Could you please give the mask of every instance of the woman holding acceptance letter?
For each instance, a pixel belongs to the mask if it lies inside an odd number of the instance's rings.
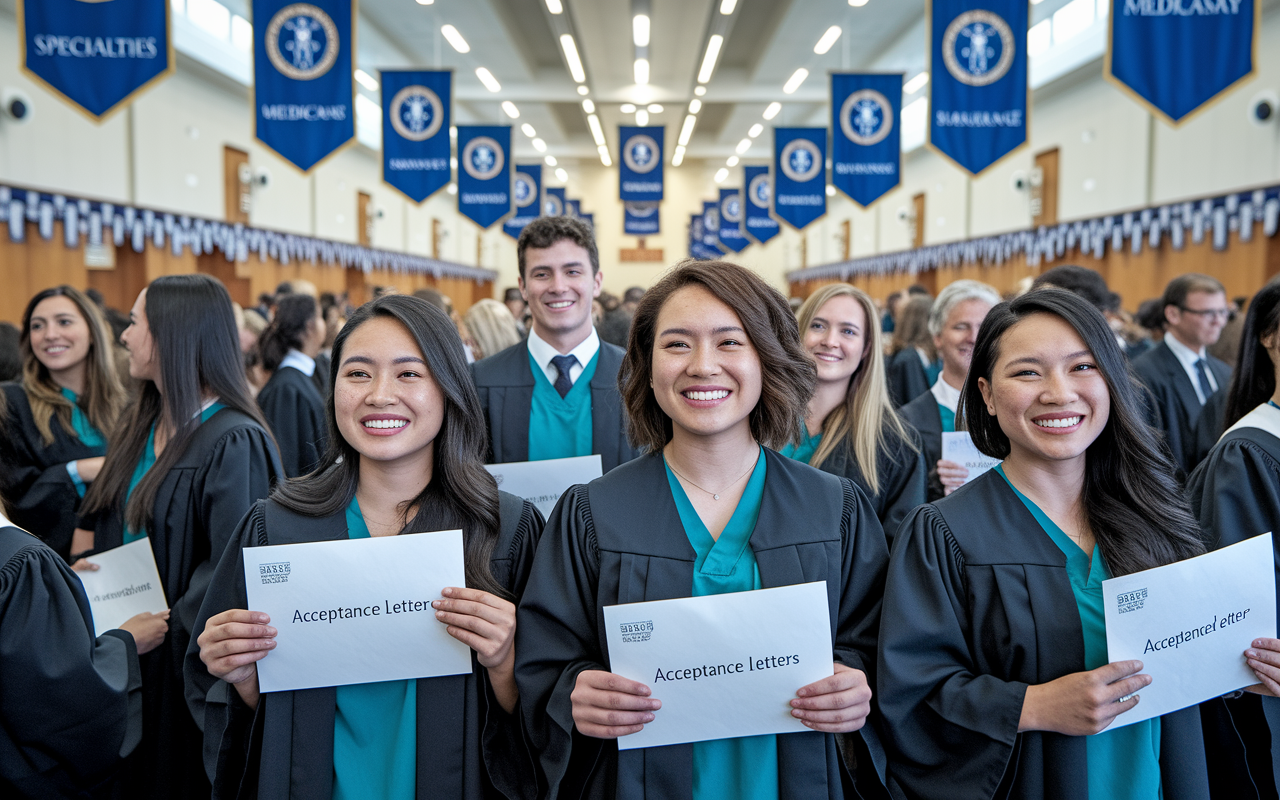
[[[542,521],[533,505],[500,491],[482,463],[486,448],[482,415],[456,331],[445,314],[419,298],[390,294],[359,308],[335,340],[326,412],[330,445],[318,471],[283,484],[244,518],[216,570],[197,625],[203,632],[187,653],[188,700],[203,723],[215,796],[229,797],[411,800],[415,798],[523,798],[536,790],[533,764],[520,730],[514,672],[515,605],[525,584]],[[463,529],[467,587],[423,587],[444,596],[432,604],[449,633],[474,650],[471,674],[259,694],[257,662],[271,655],[279,622],[246,607],[243,548]]]
[[[1194,521],[1173,477],[1174,467],[1142,419],[1123,355],[1103,316],[1085,301],[1063,290],[1044,288],[994,307],[981,326],[959,408],[980,452],[1005,460],[1001,466],[909,516],[896,540],[887,580],[880,640],[878,690],[886,731],[890,792],[906,798],[1124,798],[1128,800],[1208,798],[1199,713],[1195,707],[1102,733],[1108,724],[1140,703],[1138,693],[1151,682],[1138,660],[1108,664],[1101,580],[1175,562],[1204,552]]]
[[[517,678],[535,750],[540,753],[549,798],[835,798],[853,796],[851,772],[836,734],[867,730],[886,544],[870,504],[851,482],[788,459],[767,448],[786,444],[799,429],[815,380],[815,368],[802,349],[797,324],[784,298],[747,269],[725,262],[684,262],[648,291],[637,308],[619,381],[629,420],[629,436],[649,454],[564,494],[549,520],[519,613]],[[622,603],[738,592],[825,580],[829,599],[834,674],[781,699],[811,732],[725,739],[619,752],[613,740],[638,732],[662,714],[662,690],[609,672],[602,607]],[[879,783],[862,735],[846,742],[856,755],[861,791],[875,791]]]

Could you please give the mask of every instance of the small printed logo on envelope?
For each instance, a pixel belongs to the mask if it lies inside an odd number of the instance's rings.
[[[651,637],[654,627],[653,621],[645,621],[621,623],[619,626],[623,643],[635,643],[649,641]]]
[[[1121,593],[1117,595],[1118,614],[1122,614],[1142,609],[1148,594],[1147,588],[1141,588],[1133,591]]]
[[[291,568],[290,562],[277,562],[273,563],[264,563],[259,565],[260,580],[263,585],[270,584],[276,584],[288,582]]]

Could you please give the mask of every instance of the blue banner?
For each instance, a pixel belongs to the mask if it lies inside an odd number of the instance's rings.
[[[703,232],[702,242],[711,258],[720,258],[724,253],[725,249],[722,245],[720,237],[722,224],[718,201],[703,202],[702,224]]]
[[[664,126],[644,127],[619,126],[621,156],[619,160],[620,180],[620,199],[624,201],[661,201],[663,197],[663,154]]]
[[[511,165],[509,159],[511,128],[507,126],[457,126],[458,176],[458,211],[483,228],[488,228],[512,211],[512,192]]]
[[[929,142],[932,147],[975,176],[1027,141],[1028,63],[1025,43],[1028,29],[1028,0],[932,0],[931,33],[931,81]]]
[[[773,186],[769,166],[746,166],[744,170],[745,219],[743,229],[747,236],[762,244],[770,240],[780,232],[779,223],[769,215],[772,204]]]
[[[660,204],[656,202],[651,203],[635,202],[624,202],[624,234],[628,235],[643,236],[656,235],[660,233]]]
[[[381,92],[384,99],[382,117],[383,180],[419,204],[450,182],[450,106],[452,73],[448,71],[385,71],[381,71]]]
[[[548,187],[544,189],[543,206],[543,216],[561,216],[566,214],[566,189],[562,187]]]
[[[743,213],[741,193],[738,189],[721,189],[718,206],[720,227],[719,232],[720,245],[736,253],[740,252],[752,243],[742,232]]]
[[[512,184],[512,196],[516,213],[503,223],[503,231],[513,238],[518,239],[524,227],[542,214],[542,162],[516,164]]]
[[[1170,124],[1175,124],[1238,83],[1253,76],[1255,69],[1257,37],[1261,15],[1261,0],[1114,0],[1111,15],[1110,35],[1104,74],[1136,97]]]
[[[594,215],[587,213],[585,214],[580,214],[578,218],[582,220],[594,231]]]
[[[902,74],[846,74],[833,73],[831,77],[832,141],[832,184],[861,206],[866,207],[900,184],[900,163],[901,151],[899,118],[902,93]]]
[[[825,151],[827,132],[826,128],[774,128],[773,215],[798,229],[803,228],[826,213]]]
[[[17,0],[17,15],[23,72],[99,122],[145,88],[175,71],[168,0],[117,0],[107,3],[91,3],[78,0]]]
[[[704,214],[691,214],[689,230],[689,256],[701,260],[711,260],[721,258],[723,254],[717,246],[707,244],[707,235],[704,223]]]
[[[582,216],[579,200],[565,198],[564,203],[564,215],[569,217],[578,218]]]
[[[355,138],[355,126],[353,81],[355,0],[316,0],[312,3],[298,3],[287,0],[256,0],[252,3],[254,83],[253,94],[256,139],[305,172]]]

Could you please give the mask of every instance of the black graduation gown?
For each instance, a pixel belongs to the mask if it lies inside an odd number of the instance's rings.
[[[1249,426],[1225,434],[1187,481],[1190,500],[1210,549],[1228,546],[1269,531],[1280,537],[1280,440],[1266,432]],[[1280,780],[1280,698],[1263,697],[1247,693],[1236,699],[1217,699],[1202,705],[1214,796],[1275,798]],[[1280,551],[1276,551],[1276,568],[1280,575]],[[1243,753],[1236,745],[1245,744]]]
[[[890,793],[896,798],[993,798],[1034,799],[1087,798],[1086,739],[1047,732],[1017,732],[1026,689],[1085,669],[1083,634],[1066,568],[1066,558],[998,473],[991,471],[909,516],[895,541],[886,584],[880,642],[877,690],[886,733]],[[1160,767],[1164,800],[1209,798],[1199,714],[1194,707],[1161,717]]]
[[[528,460],[528,431],[535,380],[530,365],[527,341],[523,341],[469,366],[485,417],[490,444],[488,463],[524,462]],[[592,420],[592,452],[601,455],[604,473],[638,456],[638,452],[627,440],[626,427],[617,380],[624,353],[622,349],[601,340],[595,371],[590,381]]]
[[[1132,362],[1133,371],[1154,396],[1155,407],[1163,421],[1163,429],[1168,447],[1184,478],[1196,467],[1196,440],[1195,427],[1202,409],[1191,380],[1176,357],[1166,343],[1160,342]],[[1225,362],[1206,354],[1207,365],[1219,387],[1227,386],[1232,370]]]
[[[887,389],[894,408],[899,408],[928,390],[931,386],[918,352],[913,346],[899,351],[885,360]]]
[[[0,527],[0,666],[0,794],[9,797],[47,798],[109,795],[111,775],[137,744],[142,731],[142,679],[133,636],[121,630],[109,631],[96,639],[89,604],[79,579],[53,551],[30,534],[15,527]]]
[[[130,796],[163,798],[208,797],[209,787],[202,768],[200,733],[187,709],[183,694],[183,658],[195,630],[196,618],[215,565],[241,519],[257,500],[264,498],[282,473],[279,457],[265,430],[249,417],[226,407],[198,426],[183,455],[166,476],[157,493],[149,538],[171,612],[168,633],[162,645],[141,657],[144,686],[144,737],[128,766],[125,783]],[[93,519],[95,550],[111,549],[123,543],[123,509]]]
[[[1200,464],[1209,454],[1224,432],[1225,414],[1229,388],[1225,383],[1207,400],[1195,424],[1195,464]]]
[[[563,495],[549,519],[518,615],[516,677],[533,745],[540,755],[548,797],[686,800],[692,796],[692,744],[619,751],[615,742],[584,737],[574,729],[570,696],[579,672],[609,669],[603,606],[691,596],[695,556],[679,518],[660,454],[632,461],[587,485],[576,485]],[[866,498],[852,483],[766,450],[767,476],[759,518],[750,540],[764,589],[826,579],[829,594],[835,661],[864,671],[872,682],[883,575],[887,554],[883,534]],[[855,797],[837,736],[812,731],[777,736],[781,800]],[[850,739],[859,753],[859,790],[872,797],[876,791],[884,758],[871,723]]]
[[[337,691],[333,687],[262,694],[255,710],[247,708],[232,685],[212,677],[200,659],[198,644],[193,640],[186,655],[187,701],[203,728],[206,746],[205,768],[213,780],[215,798],[261,798],[265,800],[326,800],[332,796],[334,723]],[[505,797],[514,800],[534,797],[536,782],[533,758],[525,743],[518,714],[507,715],[493,695],[486,670],[479,665],[473,652],[473,674],[417,680],[417,797],[474,800]],[[345,511],[323,518],[303,517],[268,499],[257,503],[241,522],[218,565],[196,625],[202,632],[209,618],[229,609],[246,607],[243,548],[257,546],[347,539]],[[518,599],[524,589],[543,522],[534,505],[512,495],[500,492],[500,534],[489,563],[493,576]]]
[[[901,417],[919,433],[927,474],[926,498],[930,502],[942,498],[944,494],[944,488],[938,475],[937,464],[942,455],[942,421],[937,401],[931,391],[926,391],[898,410]]]
[[[888,446],[877,455],[877,469],[880,480],[880,493],[872,493],[853,454],[847,439],[840,443],[820,467],[822,471],[848,478],[855,483],[868,498],[885,532],[890,547],[900,524],[910,511],[926,502],[926,492],[928,471],[919,434],[909,424],[906,431],[912,442],[897,437],[889,436]]]
[[[76,526],[80,498],[66,468],[67,462],[104,455],[105,447],[89,447],[67,432],[56,418],[50,423],[54,441],[46,447],[36,426],[25,390],[18,382],[2,385],[9,417],[0,428],[0,492],[15,524],[36,534],[65,559],[69,556],[73,532]]]
[[[327,425],[323,398],[312,379],[293,367],[286,366],[276,370],[258,395],[257,401],[276,440],[286,476],[291,478],[305,475],[318,467],[327,446]]]

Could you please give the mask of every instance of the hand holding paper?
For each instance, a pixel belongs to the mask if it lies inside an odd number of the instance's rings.
[[[611,673],[599,670],[586,670],[578,674],[571,697],[572,710],[575,726],[582,734],[596,738],[612,739],[640,732],[646,723],[653,721],[655,712],[661,708],[661,701],[649,697],[651,691],[645,684]]]
[[[1280,697],[1280,639],[1268,638],[1261,638],[1254,641],[1251,648],[1245,651],[1246,662],[1261,683],[1246,688],[1255,693]]]
[[[867,682],[865,673],[836,662],[833,675],[801,688],[797,692],[797,699],[791,701],[793,715],[811,729],[822,732],[841,733],[853,732],[862,728],[870,711],[871,690]]]

